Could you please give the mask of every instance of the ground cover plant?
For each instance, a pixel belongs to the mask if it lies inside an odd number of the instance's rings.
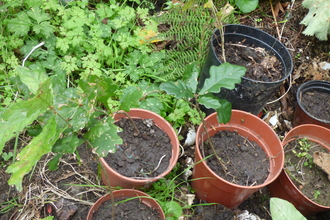
[[[165,44],[169,37],[159,29],[156,9],[166,8],[165,1],[130,0],[122,1],[111,0],[107,1],[93,0],[70,1],[44,0],[37,1],[27,0],[5,0],[0,2],[0,124],[3,129],[0,135],[0,219],[58,219],[59,211],[54,207],[70,207],[60,201],[64,198],[79,206],[71,219],[79,219],[79,216],[85,216],[91,204],[108,191],[99,185],[96,158],[84,142],[94,146],[94,153],[104,154],[112,150],[105,143],[108,134],[116,136],[111,117],[112,113],[121,109],[127,110],[131,107],[141,107],[154,111],[167,119],[176,130],[181,130],[180,138],[185,137],[184,128],[191,125],[196,126],[201,122],[198,112],[185,101],[176,99],[160,90],[159,84],[167,80],[165,73],[172,73],[167,69],[169,45],[181,44],[175,37],[170,39],[174,44]],[[280,122],[274,128],[281,137],[290,129],[285,121],[290,122],[293,113],[296,88],[304,81],[315,79],[330,80],[329,70],[324,70],[318,64],[322,62],[330,62],[328,41],[321,43],[315,38],[302,35],[305,26],[299,24],[308,12],[301,4],[303,0],[297,0],[286,5],[276,1],[259,1],[259,6],[249,14],[243,14],[238,5],[234,14],[235,22],[256,27],[282,39],[282,41],[290,50],[295,63],[295,69],[292,76],[292,88],[284,98],[279,102],[265,106],[264,113],[277,113]],[[166,181],[159,182],[160,191],[156,191],[155,196],[164,189],[170,190],[170,196],[161,194],[163,203],[169,216],[176,218],[182,213],[187,220],[195,210],[176,198],[178,193],[192,193],[188,182],[184,182],[184,189],[176,186],[169,176]],[[269,212],[269,195],[264,188],[240,206],[241,210],[247,209],[265,219],[271,219]],[[167,1],[167,6],[175,6],[182,16],[175,26],[185,26],[185,11],[181,10],[185,3],[194,2],[184,10],[204,16],[209,9],[202,4],[195,9],[196,1],[181,0],[183,1]],[[179,161],[182,167],[192,157],[193,148],[186,145]],[[190,57],[202,57],[203,53],[199,50],[191,51],[189,47],[186,51]],[[276,96],[284,95],[284,90],[290,86],[287,81]],[[310,21],[318,21],[325,16],[315,16]],[[175,81],[182,76],[183,71],[170,80]],[[328,219],[319,215],[307,219]],[[15,185],[21,192],[8,186],[8,179],[10,185]],[[114,138],[112,143],[120,143],[120,139]],[[310,22],[308,26],[315,27],[315,22]],[[162,11],[170,14],[172,9]],[[204,38],[208,38],[205,29]],[[200,36],[198,32],[193,36]]]

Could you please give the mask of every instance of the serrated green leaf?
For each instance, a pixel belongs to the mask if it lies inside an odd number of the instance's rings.
[[[206,107],[206,108],[211,109],[221,108],[221,105],[218,98],[211,93],[207,93],[209,94],[202,95],[198,98],[198,102]]]
[[[105,157],[110,151],[110,153],[114,153],[116,149],[116,146],[122,144],[123,142],[119,135],[116,133],[120,131],[120,128],[115,125],[114,122],[115,120],[109,117],[98,121],[84,136],[90,143],[93,147],[95,151],[100,157]]]
[[[27,15],[37,21],[38,25],[39,24],[44,21],[49,20],[50,18],[49,14],[42,12],[39,7],[35,7],[31,8],[31,10],[27,12]]]
[[[258,5],[259,0],[236,0],[235,3],[238,8],[244,13],[248,13],[256,9]]]
[[[27,35],[30,29],[31,24],[32,26],[30,19],[26,13],[25,12],[21,12],[19,13],[18,13],[16,18],[9,20],[8,25],[8,27],[9,31],[14,32],[15,35],[22,36]]]
[[[164,110],[164,106],[162,102],[157,98],[154,98],[153,97],[145,99],[141,102],[139,107],[145,109],[149,110],[158,114],[161,115]]]
[[[57,153],[74,153],[76,148],[82,144],[84,143],[84,141],[83,139],[79,139],[76,135],[71,135],[64,137],[57,140],[55,144],[54,144],[52,148],[52,152]]]
[[[219,102],[221,105],[221,107],[215,109],[217,113],[217,118],[219,123],[224,123],[224,124],[229,122],[231,117],[232,111],[232,107],[231,103],[226,100],[222,99],[220,99]]]
[[[15,185],[18,191],[22,191],[22,182],[24,175],[28,173],[32,168],[41,158],[45,154],[49,153],[53,145],[59,137],[61,133],[64,129],[58,130],[56,125],[55,114],[48,122],[44,127],[41,133],[37,137],[33,138],[29,144],[21,150],[21,151],[17,156],[17,161],[9,166],[6,171],[7,172],[12,174],[8,182],[9,185]]]
[[[88,77],[86,81],[81,80],[79,81],[79,85],[83,90],[85,95],[86,95],[91,98],[94,97],[99,101],[108,106],[107,101],[110,97],[115,95],[116,90],[118,89],[118,85],[114,85],[112,78],[100,77],[93,75],[92,75]]]
[[[303,6],[309,9],[309,12],[301,22],[301,24],[303,24],[307,26],[307,28],[302,32],[306,35],[310,36],[314,35],[320,40],[328,40],[327,35],[330,34],[330,15],[329,11],[330,7],[330,1],[328,0],[304,0],[302,4],[303,4]]]
[[[89,121],[95,100],[85,95],[81,89],[75,88],[65,88],[64,82],[59,77],[55,76],[51,77],[53,87],[54,99],[54,105],[53,103],[54,108],[63,119],[67,120],[65,121],[62,119],[57,119],[58,127],[66,127],[68,122],[71,126],[74,132],[78,131],[85,127],[86,123]]]
[[[50,22],[46,21],[44,22],[40,23],[42,24],[37,24],[33,26],[33,31],[37,34],[41,33],[47,38],[52,34],[54,30],[54,26],[51,25]]]
[[[235,65],[228,63],[224,63],[219,66],[211,66],[210,69],[210,77],[206,79],[202,88],[199,94],[214,93],[219,93],[221,88],[234,89],[236,84],[241,82],[241,77],[245,75],[246,69],[246,68],[241,66]]]
[[[189,99],[194,97],[194,95],[186,84],[180,80],[176,81],[178,82],[173,82],[171,81],[160,84],[160,89],[171,95],[173,95],[178,99],[183,98],[188,100]]]
[[[119,110],[123,110],[127,112],[133,107],[138,107],[139,105],[139,100],[142,96],[142,91],[138,88],[134,86],[130,86],[125,89],[124,88],[124,93],[121,99],[120,98],[121,105],[119,106]]]
[[[47,164],[50,171],[53,171],[58,169],[58,165],[60,161],[60,158],[64,155],[61,153],[59,153],[55,155],[48,163],[49,164]]]
[[[278,198],[271,198],[270,201],[270,209],[271,215],[273,220],[306,220],[306,218],[289,202],[285,200]]]
[[[21,81],[26,85],[33,94],[37,94],[36,93],[42,83],[46,81],[48,78],[45,72],[39,71],[33,71],[28,68],[20,66],[16,69]]]
[[[184,73],[182,78],[184,82],[186,82],[187,87],[189,88],[192,93],[196,93],[197,85],[198,85],[199,67],[198,69],[196,63],[192,63],[194,64],[187,65],[187,66]]]
[[[50,80],[45,81],[32,99],[13,104],[1,115],[0,120],[0,127],[4,130],[0,134],[0,155],[6,141],[10,140],[12,137],[16,136],[16,132],[21,132],[25,127],[33,122],[41,113],[46,112],[48,107],[52,104],[52,100],[53,98],[50,87]]]

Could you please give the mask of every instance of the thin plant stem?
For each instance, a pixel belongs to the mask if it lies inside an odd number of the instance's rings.
[[[13,158],[13,163],[14,163],[16,159],[17,150],[18,142],[19,134],[17,131],[14,145]]]
[[[226,172],[228,168],[225,166],[225,162],[221,159],[217,153],[216,154],[215,148],[210,138],[209,132],[207,130],[206,123],[204,119],[203,120],[203,116],[199,107],[199,105],[197,101],[196,104],[197,111],[202,119],[202,121],[203,127],[205,131],[207,136],[207,140],[211,148],[213,153],[217,159],[224,170]]]
[[[133,126],[136,131],[136,135],[133,136],[138,136],[139,135],[139,131],[138,128],[137,128],[135,123],[131,117],[124,111],[120,111],[116,113],[124,114],[129,118]]]

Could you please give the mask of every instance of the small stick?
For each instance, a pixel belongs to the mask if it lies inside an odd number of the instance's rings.
[[[163,158],[167,156],[165,155],[163,155],[160,159],[158,164],[156,168],[151,172],[147,174],[150,174],[156,171],[159,167]]]
[[[279,41],[281,42],[281,35],[279,29],[278,24],[274,10],[272,3],[272,0],[270,0],[270,3],[271,9],[274,19],[277,32]]]
[[[32,48],[32,49],[27,56],[23,59],[22,65],[24,68],[25,62],[32,53],[38,48],[45,44],[45,42],[41,42],[41,43]]]

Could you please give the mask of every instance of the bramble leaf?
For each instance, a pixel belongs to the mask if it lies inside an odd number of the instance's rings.
[[[147,98],[140,102],[139,108],[141,108],[149,110],[154,112],[160,115],[162,115],[162,111],[164,110],[164,106],[162,102],[157,98],[156,98],[150,97],[152,98]]]
[[[133,107],[138,107],[139,105],[139,100],[142,96],[142,91],[138,88],[134,86],[130,86],[125,89],[124,88],[124,93],[120,101],[121,101],[121,105],[119,106],[119,110],[123,110],[127,112]]]
[[[211,66],[210,71],[210,77],[206,79],[202,88],[199,94],[205,94],[210,92],[215,93],[219,93],[221,88],[223,87],[229,89],[234,89],[236,84],[241,82],[241,77],[245,75],[246,69],[246,68],[241,66],[235,65],[228,63],[224,63],[219,66]]]
[[[0,134],[0,155],[6,141],[10,140],[12,137],[16,136],[16,133],[21,132],[25,127],[33,122],[42,113],[46,111],[48,107],[52,104],[52,94],[50,88],[50,80],[48,80],[43,83],[41,87],[33,98],[29,100],[16,103],[10,106],[1,116],[0,127],[4,130]]]
[[[160,89],[163,90],[169,94],[174,96],[179,99],[182,98],[187,99],[192,98],[194,97],[194,93],[192,93],[190,89],[183,81],[179,80],[177,82],[173,82],[171,81],[160,84]]]
[[[120,136],[116,133],[121,131],[121,129],[114,124],[115,120],[109,117],[104,119],[100,120],[84,135],[86,139],[88,139],[90,143],[95,151],[100,157],[105,157],[110,151],[110,153],[114,153],[116,149],[116,145],[119,145],[123,143],[122,138],[121,140]]]
[[[40,71],[33,71],[28,68],[20,66],[16,69],[21,81],[26,85],[33,94],[37,94],[36,93],[42,83],[48,79],[47,75],[44,72]]]
[[[65,128],[61,130],[57,129],[55,118],[55,114],[48,122],[44,127],[41,133],[37,137],[33,138],[29,144],[21,150],[21,151],[17,156],[17,161],[9,166],[5,172],[12,173],[12,174],[8,182],[11,185],[15,185],[18,191],[22,191],[22,182],[24,175],[28,173],[32,168],[41,158],[45,154],[49,153],[53,145],[59,137],[61,133]]]

